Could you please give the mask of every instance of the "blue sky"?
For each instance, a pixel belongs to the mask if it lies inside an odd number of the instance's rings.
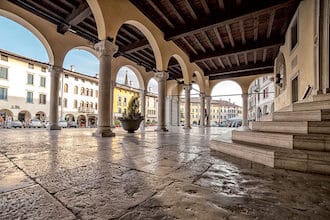
[[[17,54],[43,62],[48,63],[49,59],[46,51],[43,45],[31,32],[15,22],[4,17],[0,16],[0,48]],[[94,76],[99,70],[99,63],[97,58],[92,54],[84,50],[76,49],[69,51],[65,58],[63,67],[69,70],[71,65],[74,65],[75,71],[87,75]],[[230,94],[241,94],[241,90],[238,84],[231,81],[227,81],[217,84],[212,92],[211,96],[214,96],[214,99],[219,99],[230,100],[238,105],[242,105],[242,100],[240,95],[232,96],[224,96]],[[128,68],[124,67],[119,70],[116,81],[120,83],[124,83],[124,79],[127,71],[129,80],[132,81],[132,86],[136,88],[139,87],[137,78],[133,72]],[[149,81],[148,89],[149,91],[151,86],[151,92],[157,93],[157,82],[153,79]],[[199,89],[198,85],[194,85],[191,93],[195,98],[199,93]]]

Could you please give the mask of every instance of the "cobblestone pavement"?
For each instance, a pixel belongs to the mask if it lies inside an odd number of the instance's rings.
[[[116,129],[116,138],[97,138],[92,136],[93,129],[65,129],[61,131],[31,130],[0,130],[1,137],[0,150],[0,219],[207,219],[330,219],[330,176],[307,174],[269,168],[209,151],[208,140],[215,138],[230,138],[228,129],[218,128],[194,129],[187,131],[177,127],[166,133],[157,133],[148,128],[144,133],[128,134]]]

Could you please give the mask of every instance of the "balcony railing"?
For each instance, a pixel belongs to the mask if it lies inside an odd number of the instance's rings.
[[[88,107],[79,107],[78,110],[79,113],[88,113],[92,114],[96,112],[96,110],[92,108]]]

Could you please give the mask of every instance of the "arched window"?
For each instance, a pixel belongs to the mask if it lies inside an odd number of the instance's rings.
[[[81,91],[80,95],[84,95],[85,94],[85,90],[83,86],[81,89]]]
[[[79,107],[77,105],[77,99],[76,101],[75,99],[73,104],[74,108],[75,108]]]
[[[86,96],[89,96],[89,90],[90,89],[86,88]]]
[[[98,107],[97,103],[95,103],[95,104],[95,108],[97,111]]]
[[[63,107],[65,107],[66,109],[67,105],[67,99],[65,97],[63,100]]]
[[[94,109],[93,108],[93,103],[91,101],[90,106],[90,108]]]
[[[83,108],[84,106],[84,101],[81,101],[80,104],[80,108]]]
[[[91,89],[90,92],[90,96],[93,97],[93,89]]]
[[[64,85],[64,92],[67,93],[68,93],[68,84],[66,82]]]
[[[78,86],[75,86],[74,89],[74,94],[78,94]]]

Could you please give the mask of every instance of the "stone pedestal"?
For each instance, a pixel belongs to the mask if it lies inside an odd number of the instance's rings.
[[[168,73],[166,72],[156,72],[154,77],[158,83],[158,126],[156,130],[157,131],[168,131],[165,124],[165,111],[166,93],[166,81],[168,78]]]
[[[50,98],[50,105],[49,120],[49,124],[48,129],[51,130],[58,130],[62,129],[58,126],[58,111],[59,91],[59,80],[61,75],[63,71],[63,68],[58,66],[52,66],[50,71],[51,73],[51,79]]]
[[[111,93],[113,93],[111,83],[111,63],[113,54],[117,52],[118,48],[115,44],[107,40],[103,40],[96,44],[95,43],[95,48],[97,51],[100,62],[99,79],[99,91],[98,104],[99,108],[98,109],[98,124],[96,132],[92,135],[103,137],[111,137],[115,135],[111,130],[110,122],[112,118],[109,113],[110,113],[110,107]]]
[[[191,129],[190,122],[190,92],[192,88],[192,86],[190,83],[189,85],[185,85],[184,87],[185,93],[185,122],[184,129]]]

